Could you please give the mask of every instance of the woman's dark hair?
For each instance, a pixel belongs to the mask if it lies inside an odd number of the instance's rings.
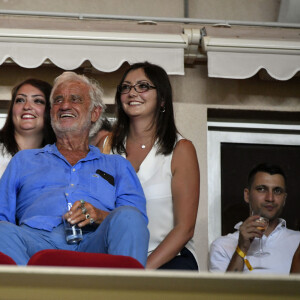
[[[52,87],[49,83],[38,79],[31,78],[21,82],[12,89],[12,95],[11,102],[9,107],[6,121],[3,127],[0,131],[0,141],[3,145],[2,151],[6,150],[9,153],[13,156],[15,154],[20,150],[18,145],[15,139],[14,133],[15,129],[13,121],[13,108],[16,98],[19,89],[23,86],[27,84],[32,86],[40,90],[44,94],[46,102],[44,116],[43,140],[41,146],[42,147],[48,144],[55,143],[56,139],[54,132],[51,126],[50,113],[50,103],[49,99]]]
[[[151,125],[149,129],[153,128],[154,125],[156,129],[155,137],[157,141],[158,149],[157,153],[160,153],[166,155],[172,152],[177,139],[177,129],[175,124],[172,99],[172,88],[166,71],[160,66],[146,62],[141,63],[136,63],[132,65],[127,69],[120,82],[121,85],[129,72],[139,69],[143,69],[144,73],[156,88],[157,96],[157,102],[155,114]],[[113,131],[112,146],[113,153],[117,152],[118,154],[126,153],[124,142],[129,132],[129,128],[130,122],[129,118],[123,110],[121,102],[121,95],[117,88],[115,99],[116,105],[116,120]]]

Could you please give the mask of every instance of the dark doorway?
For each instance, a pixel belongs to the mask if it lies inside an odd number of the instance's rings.
[[[257,144],[227,143],[221,143],[221,200],[222,222],[222,236],[234,231],[234,225],[240,221],[245,220],[249,215],[248,205],[244,202],[243,195],[243,191],[246,186],[248,174],[253,167],[260,163],[265,162],[280,165],[287,177],[287,191],[288,195],[286,204],[281,217],[287,221],[287,226],[289,229],[300,230],[300,195],[298,188],[300,185],[300,146],[265,145]]]

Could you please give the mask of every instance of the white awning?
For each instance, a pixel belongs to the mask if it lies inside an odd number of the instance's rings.
[[[45,63],[51,63],[65,70],[73,70],[88,62],[96,69],[103,72],[112,72],[118,69],[125,62],[132,64],[136,62],[147,61],[160,65],[171,75],[184,75],[184,65],[207,59],[209,77],[243,79],[251,77],[262,69],[266,70],[271,77],[280,80],[287,80],[300,73],[300,38],[298,29],[251,27],[242,27],[226,28],[206,25],[205,28],[192,28],[184,24],[159,24],[153,25],[139,24],[135,22],[114,22],[91,20],[76,20],[70,19],[6,16],[0,20],[0,64],[11,61],[25,68],[36,68]]]
[[[28,29],[0,28],[0,65],[8,60],[12,60],[17,64],[25,68],[36,68],[48,61],[65,70],[72,70],[77,68],[82,65],[85,61],[89,61],[95,69],[105,72],[111,72],[116,70],[125,62],[131,64],[136,62],[147,61],[160,65],[166,70],[168,74],[173,74],[184,75],[184,51],[187,46],[187,41],[183,34],[116,32],[79,31],[67,30],[44,30]]]
[[[266,70],[270,76],[278,80],[287,80],[293,77],[296,73],[300,71],[300,40],[276,40],[264,39],[234,38],[230,37],[226,38],[206,36],[202,38],[202,49],[207,53],[208,65],[208,73],[209,77],[240,79],[248,78],[253,76],[262,69]]]

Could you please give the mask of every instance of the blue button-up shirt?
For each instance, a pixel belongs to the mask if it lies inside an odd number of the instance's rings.
[[[90,150],[86,157],[82,159],[72,166],[58,150],[55,144],[39,149],[35,149],[19,151],[12,159],[2,177],[0,181],[0,219],[14,223],[18,220],[19,224],[25,224],[31,227],[50,231],[62,222],[62,216],[66,211],[67,203],[73,203],[78,200],[82,199],[99,209],[107,211],[111,211],[117,207],[126,205],[133,206],[140,210],[147,222],[146,209],[146,203],[143,191],[135,171],[129,161],[118,155],[106,155],[101,153],[98,148],[90,145]],[[107,175],[111,180],[113,176],[113,182],[107,179]]]

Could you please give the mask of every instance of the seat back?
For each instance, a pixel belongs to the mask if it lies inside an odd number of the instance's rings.
[[[89,253],[73,251],[65,250],[47,249],[49,250],[43,250],[36,253],[29,259],[28,265],[51,266],[79,267],[85,267],[108,268],[125,268],[144,269],[143,265],[135,259],[131,257],[127,256],[115,255],[96,253]]]
[[[0,253],[0,265],[16,265],[16,263],[12,258],[1,252]]]

